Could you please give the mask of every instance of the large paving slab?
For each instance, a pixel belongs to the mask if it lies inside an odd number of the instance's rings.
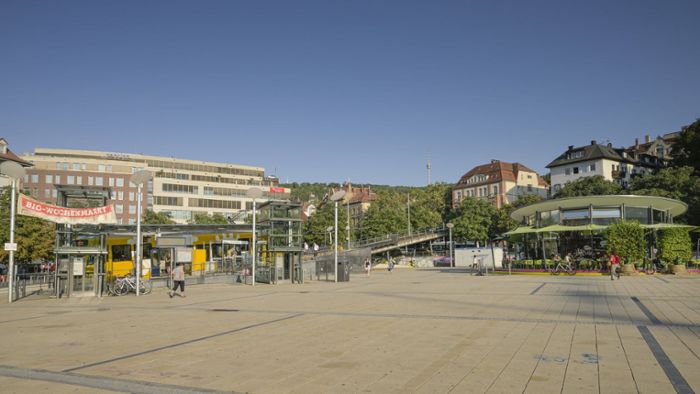
[[[3,350],[0,354],[0,392],[142,392],[146,393],[207,392],[302,393],[409,392],[432,393],[555,393],[700,392],[700,277],[624,277],[618,282],[605,277],[501,276],[476,277],[451,269],[407,270],[353,276],[348,283],[311,282],[301,285],[204,285],[188,287],[187,298],[169,298],[162,288],[147,296],[59,299],[25,299],[10,305],[0,305],[0,323]]]

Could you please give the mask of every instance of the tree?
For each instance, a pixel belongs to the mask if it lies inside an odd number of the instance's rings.
[[[685,221],[692,224],[700,223],[700,177],[694,175],[694,168],[687,166],[683,167],[673,167],[659,170],[656,174],[648,174],[642,177],[634,178],[630,184],[630,189],[631,193],[639,195],[648,195],[666,197],[680,200],[688,204],[688,212],[682,217],[678,218],[679,221]]]
[[[330,227],[334,227],[335,219],[335,203],[327,203],[319,207],[314,215],[308,218],[304,225],[304,239],[306,243],[310,245],[315,244],[320,245],[329,244],[328,233],[326,230]],[[345,225],[347,222],[347,214],[346,209],[343,209],[342,205],[339,201],[338,214],[338,236],[339,245],[346,237]]]
[[[29,262],[39,260],[52,260],[54,256],[53,252],[55,245],[55,226],[53,223],[36,218],[27,216],[17,215],[15,225],[15,241],[18,245],[18,249],[15,255],[18,262]],[[10,228],[10,216],[11,188],[7,187],[2,190],[0,197],[0,235],[0,243],[4,243],[9,242]],[[0,261],[7,262],[9,257],[9,253],[3,250],[0,250]]]
[[[626,221],[622,220],[609,225],[606,231],[607,244],[606,248],[609,254],[615,252],[627,263],[641,261],[645,255],[645,248],[646,244],[644,234],[644,230],[638,222],[634,221]]]
[[[597,175],[595,176],[581,178],[568,183],[558,192],[554,196],[554,198],[559,198],[596,195],[612,195],[619,194],[622,190],[621,186],[613,182],[606,180],[603,176]]]
[[[691,124],[682,128],[678,141],[673,145],[671,154],[672,154],[674,160],[673,162],[674,166],[688,166],[693,168],[695,176],[700,176],[700,118]]]
[[[142,224],[174,224],[175,222],[171,219],[169,214],[165,212],[155,212],[151,210],[146,210],[146,211],[142,220]]]
[[[458,239],[477,241],[487,241],[495,235],[495,230],[493,226],[494,221],[497,211],[495,207],[487,201],[471,197],[467,197],[462,200],[460,205],[455,211],[451,221],[454,225],[453,233]]]
[[[436,183],[420,189],[410,192],[411,200],[410,211],[411,223],[412,229],[428,229],[438,227],[445,223],[451,207],[451,185],[440,183]]]
[[[684,264],[692,257],[692,245],[690,236],[687,229],[681,228],[672,228],[663,230],[659,239],[659,255],[660,259],[666,262],[674,264]]]
[[[375,200],[367,211],[361,223],[363,238],[373,238],[386,235],[386,234],[405,233],[408,228],[407,223],[406,195],[395,191],[385,190],[377,193],[377,200]]]
[[[193,220],[193,224],[229,224],[228,220],[225,216],[220,213],[215,213],[211,215],[204,213],[195,213]]]

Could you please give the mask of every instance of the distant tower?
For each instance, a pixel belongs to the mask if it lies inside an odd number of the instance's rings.
[[[431,185],[431,163],[429,160],[426,167],[427,169],[427,184],[430,185]]]

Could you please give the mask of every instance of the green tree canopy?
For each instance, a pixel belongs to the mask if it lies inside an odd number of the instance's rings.
[[[451,208],[451,185],[440,183],[436,183],[420,189],[410,192],[411,200],[411,225],[413,229],[429,229],[439,227],[445,222]]]
[[[674,160],[674,165],[679,166],[688,166],[694,169],[694,174],[700,177],[700,118],[690,125],[682,128],[679,139],[673,146],[672,153]]]
[[[40,260],[52,260],[54,256],[53,252],[55,245],[55,224],[44,220],[28,216],[16,215],[15,230],[15,242],[19,245],[15,257],[18,263]],[[10,236],[10,217],[11,187],[2,188],[0,199],[0,239],[0,243],[4,243],[9,242]],[[9,255],[4,249],[0,251],[0,261],[7,262]]]
[[[622,187],[616,183],[606,180],[603,176],[597,175],[596,176],[584,177],[568,183],[558,192],[554,196],[554,198],[559,198],[598,195],[611,195],[620,194]]]
[[[630,190],[632,194],[658,196],[676,199],[680,200],[688,204],[688,211],[683,217],[677,218],[681,221],[685,221],[691,224],[700,224],[700,177],[694,175],[694,168],[687,166],[683,167],[673,167],[659,170],[656,174],[648,174],[642,177],[634,178],[630,184]]]
[[[330,227],[334,227],[335,215],[335,203],[326,203],[317,209],[315,214],[308,218],[304,225],[304,240],[310,245],[315,243],[318,245],[325,245],[329,244],[329,238],[327,230]],[[345,243],[346,235],[347,212],[339,202],[338,213],[338,240],[339,244]]]
[[[223,214],[219,213],[214,213],[213,215],[209,215],[205,213],[195,213],[193,220],[193,224],[229,224],[228,220]]]
[[[613,252],[619,255],[626,263],[641,261],[645,255],[645,248],[646,244],[644,236],[644,230],[638,222],[634,221],[626,221],[622,220],[614,223],[608,226],[606,233],[607,243],[606,248],[609,254]]]
[[[487,241],[495,235],[496,230],[493,225],[494,223],[494,218],[497,214],[497,209],[491,204],[484,200],[471,197],[467,197],[462,200],[460,205],[455,211],[451,221],[454,226],[453,234],[459,239],[475,241]]]
[[[362,238],[372,238],[395,233],[404,233],[408,231],[407,220],[407,205],[406,194],[388,190],[377,192],[377,198],[366,212],[361,225]]]
[[[144,224],[173,224],[176,222],[171,219],[169,214],[164,212],[155,212],[152,210],[146,210],[143,217],[142,222]]]

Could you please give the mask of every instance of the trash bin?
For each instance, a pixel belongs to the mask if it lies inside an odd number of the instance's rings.
[[[345,260],[340,260],[342,261],[338,261],[338,282],[345,282],[350,280],[350,266],[349,261]]]

